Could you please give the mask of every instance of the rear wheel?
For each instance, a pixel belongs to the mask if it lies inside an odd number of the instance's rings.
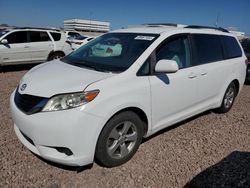
[[[120,165],[130,160],[137,150],[142,140],[143,132],[143,124],[141,120],[135,113],[127,111],[116,115],[108,121],[101,133],[98,140],[95,154],[96,162],[103,166],[112,167]]]
[[[237,90],[235,84],[232,82],[228,87],[224,95],[223,100],[220,107],[218,108],[218,112],[223,113],[225,113],[229,111],[232,107],[235,100],[237,94]]]
[[[64,54],[59,52],[55,52],[51,54],[48,59],[49,61],[57,59],[59,59],[64,56]]]

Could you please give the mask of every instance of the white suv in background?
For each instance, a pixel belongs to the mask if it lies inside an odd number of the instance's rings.
[[[45,29],[25,28],[18,28],[11,30],[4,30],[0,31],[0,65],[26,64],[27,63],[38,63],[60,58],[70,53],[72,50],[70,46],[66,41],[66,36],[64,32],[60,32],[56,30]]]
[[[15,132],[21,142],[33,152],[48,160],[69,165],[84,165],[92,163],[94,159],[100,164],[109,167],[121,165],[130,159],[138,149],[143,137],[147,137],[164,128],[207,110],[216,109],[222,113],[228,112],[231,108],[245,81],[247,59],[236,37],[224,30],[191,26],[184,28],[159,26],[144,26],[144,27],[124,29],[110,32],[95,39],[68,55],[58,60],[36,66],[23,76],[19,85],[11,95],[10,103]]]

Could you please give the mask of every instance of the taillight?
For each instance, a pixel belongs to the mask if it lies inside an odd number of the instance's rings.
[[[248,65],[248,59],[246,59],[245,62],[246,65]]]
[[[106,51],[106,53],[113,53],[113,51],[109,46]]]

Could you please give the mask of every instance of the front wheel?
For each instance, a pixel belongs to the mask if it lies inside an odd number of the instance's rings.
[[[228,87],[224,95],[223,100],[220,107],[218,108],[218,112],[221,113],[225,113],[229,111],[232,107],[235,100],[237,94],[237,90],[235,84],[232,82]]]
[[[111,118],[105,126],[102,131],[100,135],[97,143],[96,150],[95,154],[96,162],[104,166],[109,167],[113,167],[118,166],[126,162],[131,159],[136,152],[142,140],[143,132],[143,124],[141,120],[135,113],[128,111],[117,114],[112,118]]]

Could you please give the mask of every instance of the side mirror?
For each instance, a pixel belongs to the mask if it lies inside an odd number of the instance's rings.
[[[155,70],[156,73],[174,73],[178,71],[179,69],[179,67],[177,63],[175,62],[177,61],[171,60],[161,59],[163,60],[160,60],[156,63]]]
[[[0,43],[5,45],[8,44],[8,40],[6,39],[2,39],[0,42]]]

